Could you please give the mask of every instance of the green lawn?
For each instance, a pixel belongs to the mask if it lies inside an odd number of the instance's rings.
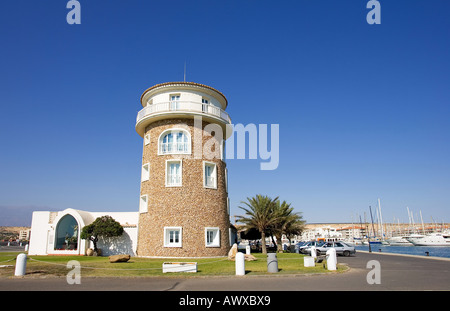
[[[198,276],[230,276],[235,275],[235,262],[222,258],[192,259],[156,259],[133,257],[126,263],[109,263],[108,257],[66,256],[29,256],[27,262],[26,276],[66,276],[70,270],[66,266],[68,261],[75,260],[79,262],[81,266],[81,273],[82,277],[106,277],[110,276],[137,277],[165,276],[166,277],[181,276],[185,277]],[[277,253],[279,274],[299,274],[322,273],[333,273],[325,268],[323,263],[318,264],[314,267],[305,268],[303,265],[303,255],[291,253]],[[167,261],[188,262],[197,262],[198,266],[198,273],[162,273],[162,263]],[[266,255],[257,253],[253,254],[258,260],[245,262],[246,275],[268,275],[267,270],[267,266]],[[13,265],[13,267],[4,267],[0,268],[0,277],[9,277],[14,276],[14,271],[15,261],[7,261],[15,258],[19,253],[6,253],[0,253],[0,265]],[[344,272],[348,267],[339,264],[337,272]]]

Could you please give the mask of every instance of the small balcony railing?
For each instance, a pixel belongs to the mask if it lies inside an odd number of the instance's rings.
[[[165,143],[161,142],[159,146],[159,153],[162,154],[186,154],[191,152],[190,147],[190,142],[178,142],[174,141],[176,142],[169,142]]]
[[[228,114],[222,109],[210,104],[201,103],[189,101],[172,101],[168,102],[163,102],[159,103],[151,104],[145,107],[139,111],[137,116],[136,123],[138,123],[142,120],[152,115],[154,115],[169,112],[192,112],[198,114],[203,114],[214,117],[218,118],[228,124],[230,124],[231,120]]]

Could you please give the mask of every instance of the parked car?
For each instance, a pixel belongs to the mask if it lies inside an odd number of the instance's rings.
[[[336,241],[338,242],[327,242],[323,244],[320,246],[316,247],[316,253],[318,256],[324,254],[325,254],[328,249],[333,248],[336,250],[336,254],[338,255],[342,255],[346,257],[356,253],[356,251],[355,247],[347,244],[341,241]]]
[[[299,247],[299,252],[303,254],[310,254],[310,252],[311,246],[315,246],[316,248],[320,246],[326,242],[320,241],[310,241],[305,243]]]

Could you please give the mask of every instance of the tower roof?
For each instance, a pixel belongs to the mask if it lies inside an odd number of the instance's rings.
[[[224,94],[216,89],[212,87],[203,84],[192,82],[167,82],[163,83],[157,84],[145,90],[141,96],[140,100],[142,105],[145,106],[143,102],[142,103],[144,95],[150,92],[155,91],[161,88],[170,87],[193,87],[202,88],[214,92],[221,97],[222,97],[224,105],[223,109],[227,108],[228,102]]]

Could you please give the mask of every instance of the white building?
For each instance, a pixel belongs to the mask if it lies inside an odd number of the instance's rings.
[[[360,240],[365,237],[366,233],[366,231],[364,227],[358,226],[346,226],[348,227],[338,228],[337,231],[341,233],[343,239],[347,241],[352,241],[355,239]]]
[[[309,229],[303,231],[301,239],[304,241],[318,240],[322,240],[333,241],[342,240],[342,233],[337,231],[337,229],[330,226],[326,226],[322,227],[317,227]]]
[[[30,255],[85,255],[88,248],[93,248],[90,241],[81,239],[80,236],[80,228],[90,224],[98,217],[108,215],[121,224],[125,228],[122,236],[105,240],[99,238],[98,247],[102,250],[102,254],[107,256],[114,254],[129,254],[134,256],[136,251],[137,232],[137,228],[139,216],[139,212],[90,212],[72,209],[67,209],[59,212],[39,211],[33,212],[31,230],[30,243],[28,253]]]
[[[31,229],[28,229],[24,230],[20,230],[19,235],[19,240],[29,240],[30,235],[31,231]]]

